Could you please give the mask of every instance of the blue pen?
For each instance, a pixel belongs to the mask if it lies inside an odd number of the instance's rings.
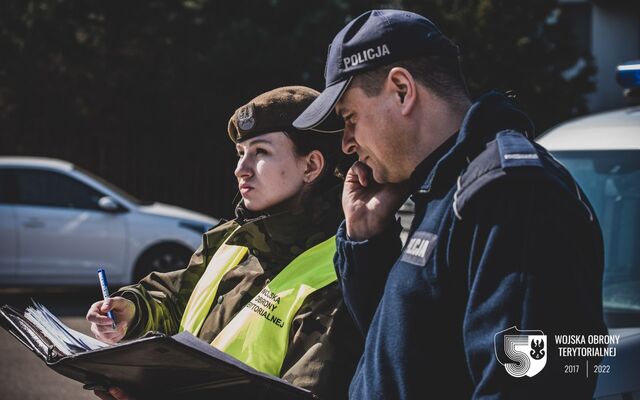
[[[105,270],[101,268],[101,269],[98,270],[98,276],[100,284],[103,297],[105,301],[109,298],[109,294],[106,277]],[[114,322],[112,322],[112,326],[115,330],[116,326],[116,321],[113,315],[111,309],[107,314],[109,318]]]

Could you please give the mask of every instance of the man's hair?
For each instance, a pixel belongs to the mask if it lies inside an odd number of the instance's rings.
[[[454,106],[467,104],[470,97],[463,77],[457,57],[449,56],[421,56],[407,59],[392,63],[358,75],[354,80],[353,85],[362,89],[367,96],[372,97],[376,96],[381,92],[384,82],[392,68],[399,67],[407,69],[414,79],[428,89],[438,97]]]

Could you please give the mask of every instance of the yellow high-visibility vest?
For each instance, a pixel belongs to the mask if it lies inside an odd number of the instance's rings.
[[[236,228],[214,254],[201,278],[200,278],[189,299],[180,323],[179,332],[187,331],[197,336],[212,305],[220,282],[222,278],[227,272],[236,267],[248,251],[247,247],[229,245],[225,244],[228,240],[239,228]]]
[[[290,263],[237,314],[212,341],[212,345],[258,370],[278,377],[288,348],[292,320],[308,295],[337,280],[333,262],[333,256],[335,252],[335,235],[321,243],[303,252]],[[227,245],[225,243],[216,252],[190,298],[182,318],[180,330],[185,330],[197,335],[210,309],[222,277],[239,263],[248,250],[244,247]]]

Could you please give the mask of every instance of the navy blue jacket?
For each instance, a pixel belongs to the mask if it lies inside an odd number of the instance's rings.
[[[379,235],[364,241],[350,241],[343,222],[337,234],[336,268],[349,311],[366,338],[365,350],[350,387],[350,399],[489,398],[493,399],[552,398],[591,398],[595,385],[594,374],[566,374],[564,365],[573,363],[585,366],[586,358],[575,359],[560,357],[552,337],[557,334],[604,334],[601,289],[603,262],[603,244],[599,225],[589,203],[568,172],[543,149],[525,137],[533,131],[530,120],[501,94],[489,93],[473,104],[457,134],[427,158],[413,173],[420,185],[412,196],[415,203],[415,216],[405,248],[399,240],[400,225],[393,225]],[[507,373],[494,351],[494,337],[500,332],[514,326],[520,330],[538,330],[547,335],[547,359],[545,367],[535,376],[515,378]],[[588,358],[590,366],[599,360]]]

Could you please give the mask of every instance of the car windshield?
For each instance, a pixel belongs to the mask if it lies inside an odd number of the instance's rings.
[[[134,204],[141,205],[149,205],[154,202],[144,201],[137,198],[111,183],[100,177],[88,171],[77,166],[74,166],[74,169],[89,177],[98,182],[119,196],[130,202]]]
[[[554,156],[567,167],[586,194],[595,210],[603,232],[605,247],[605,269],[603,283],[603,302],[607,324],[611,327],[638,326],[640,319],[640,150],[610,150],[608,151],[563,151],[553,152]]]

